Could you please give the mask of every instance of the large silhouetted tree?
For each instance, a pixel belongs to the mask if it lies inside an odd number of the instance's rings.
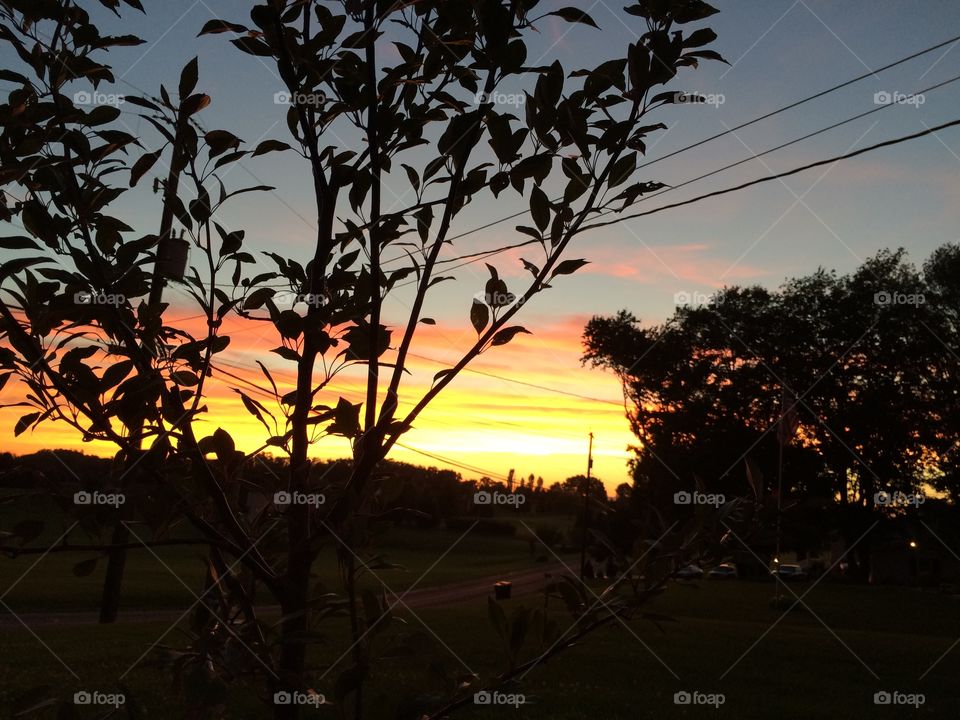
[[[717,492],[728,491],[731,472],[740,475],[749,457],[762,467],[769,491],[774,488],[780,441],[785,440],[785,492],[870,507],[877,491],[916,492],[927,482],[941,483],[953,474],[958,436],[954,408],[956,289],[951,271],[958,260],[955,246],[945,246],[930,258],[922,275],[905,260],[903,251],[878,253],[847,277],[824,271],[785,282],[776,292],[757,287],[723,289],[701,307],[682,306],[663,324],[644,328],[630,313],[592,320],[585,330],[586,362],[613,370],[621,377],[629,402],[628,417],[639,440],[634,467],[635,483],[652,499],[700,484]],[[792,431],[787,439],[778,429],[785,414]]]

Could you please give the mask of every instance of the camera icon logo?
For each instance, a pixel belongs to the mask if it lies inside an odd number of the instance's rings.
[[[285,491],[279,491],[274,494],[274,504],[277,505],[284,505],[282,506],[290,505],[292,501],[292,497],[290,493]]]
[[[93,300],[93,294],[85,291],[81,291],[74,294],[74,301],[76,304],[85,305],[92,304]]]
[[[688,705],[692,703],[692,697],[690,693],[686,691],[679,691],[674,694],[674,703],[677,705]]]
[[[879,105],[890,105],[893,99],[890,92],[886,91],[879,91],[873,94],[874,104]]]
[[[674,494],[674,503],[678,505],[688,505],[692,503],[692,495],[687,491],[679,491]]]
[[[87,91],[79,91],[74,94],[73,98],[74,104],[79,105],[90,105],[93,101],[93,97],[91,93]]]
[[[475,705],[488,705],[492,704],[493,699],[491,693],[488,691],[481,691],[474,694],[473,701]]]
[[[274,705],[288,705],[292,704],[292,696],[290,692],[284,691],[278,691],[274,693],[273,700]]]
[[[874,694],[874,703],[877,705],[890,705],[892,702],[892,697],[890,693],[886,691],[879,691]]]
[[[473,295],[473,299],[477,302],[487,305],[494,308],[507,307],[517,302],[518,298],[514,293],[506,292],[478,292]]]
[[[93,497],[91,493],[87,491],[77,491],[73,497],[75,505],[91,505],[93,501]]]
[[[488,505],[492,504],[492,494],[488,491],[479,491],[474,494],[474,504],[481,505]]]
[[[291,94],[287,91],[279,91],[274,93],[273,100],[275,105],[288,105],[292,104],[292,98]]]
[[[75,705],[88,705],[92,703],[92,696],[90,692],[86,691],[77,691],[73,697],[73,701]]]

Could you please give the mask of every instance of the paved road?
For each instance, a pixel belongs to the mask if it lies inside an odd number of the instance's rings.
[[[405,606],[411,609],[433,608],[483,599],[492,593],[495,581],[505,580],[512,583],[512,596],[517,597],[537,593],[542,590],[548,576],[562,574],[567,571],[562,563],[557,562],[526,569],[480,578],[459,583],[411,590],[406,594],[402,591],[397,592],[403,603],[397,602],[395,610],[401,612]],[[50,612],[23,612],[16,615],[0,612],[0,627],[19,626],[23,623],[32,628],[41,625],[72,625],[95,624],[98,618],[97,611],[54,611]],[[161,621],[173,622],[184,613],[184,609],[149,609],[121,610],[118,623],[135,623]],[[262,615],[279,615],[279,606],[260,606],[257,612]],[[387,592],[387,604],[395,602],[396,598]]]

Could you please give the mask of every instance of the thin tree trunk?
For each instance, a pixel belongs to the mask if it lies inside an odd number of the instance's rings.
[[[130,532],[121,520],[114,527],[111,539],[111,545],[120,546],[109,551],[107,565],[102,594],[99,621],[102,625],[115,622],[118,615],[122,593],[122,583],[127,555],[126,545],[130,540]]]

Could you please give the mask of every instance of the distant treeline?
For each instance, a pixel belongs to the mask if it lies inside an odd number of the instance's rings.
[[[443,523],[450,527],[458,527],[457,519],[488,518],[506,511],[532,515],[575,515],[581,508],[585,478],[578,476],[545,487],[542,477],[515,478],[512,470],[506,482],[493,480],[487,477],[466,480],[456,471],[386,460],[382,463],[379,472],[381,495],[399,522],[428,527]],[[78,490],[123,491],[112,479],[122,475],[113,465],[113,459],[95,456],[72,450],[45,450],[21,456],[0,452],[0,488],[42,491],[67,498]],[[261,503],[273,491],[284,491],[279,478],[286,477],[286,459],[269,456],[261,456],[244,465],[236,479],[241,486],[258,489]],[[314,488],[318,492],[347,483],[351,470],[350,460],[317,461],[312,473]],[[602,482],[591,478],[589,485],[591,494],[598,499],[605,499]],[[486,523],[481,529],[497,532],[496,523]]]

